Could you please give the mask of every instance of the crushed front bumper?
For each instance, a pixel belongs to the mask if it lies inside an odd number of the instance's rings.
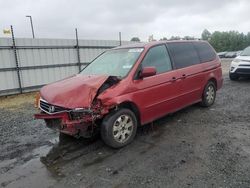
[[[76,120],[71,120],[68,113],[64,112],[66,113],[62,113],[51,115],[44,113],[39,113],[34,115],[35,118],[37,119],[41,119],[45,120],[46,123],[49,128],[56,129],[65,134],[67,134],[73,136],[84,135],[84,133],[86,133],[89,127],[89,126],[93,126],[92,118],[88,117]],[[52,124],[52,127],[51,124],[48,122],[52,122],[54,120],[58,120],[56,124]]]

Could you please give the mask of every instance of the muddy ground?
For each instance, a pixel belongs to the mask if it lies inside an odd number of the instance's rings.
[[[64,137],[59,140],[56,132],[45,127],[43,121],[33,120],[33,114],[36,110],[33,106],[34,94],[22,95],[0,98],[0,187],[7,187],[94,187],[174,187],[250,187],[250,79],[245,79],[235,82],[229,80],[227,74],[229,65],[229,61],[223,61],[224,83],[223,89],[218,92],[216,102],[211,108],[203,108],[198,105],[194,105],[154,122],[153,126],[147,125],[139,129],[136,138],[132,144],[124,148],[116,150],[107,147],[99,138],[94,141],[80,140]]]

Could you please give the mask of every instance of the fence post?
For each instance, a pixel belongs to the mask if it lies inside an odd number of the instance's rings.
[[[76,27],[75,29],[76,39],[76,43],[77,55],[78,63],[79,73],[81,71],[81,67],[80,56],[79,43],[78,36],[78,32]]]
[[[16,70],[18,79],[19,88],[21,95],[23,92],[22,85],[21,83],[20,70],[18,62],[17,51],[16,45],[15,43],[15,39],[14,34],[13,27],[11,24],[12,43],[12,48],[14,53],[16,66]]]
[[[121,36],[121,32],[119,32],[119,45],[121,46],[122,45]]]

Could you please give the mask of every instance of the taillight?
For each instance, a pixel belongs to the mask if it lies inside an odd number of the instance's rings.
[[[35,99],[34,105],[37,109],[39,107],[39,103],[40,99],[41,95],[40,97],[40,92],[37,92]]]

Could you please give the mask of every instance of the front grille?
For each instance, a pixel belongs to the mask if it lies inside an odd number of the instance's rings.
[[[46,101],[42,99],[40,99],[40,101],[39,105],[41,110],[49,114],[54,114],[63,112],[68,111],[68,109],[61,107],[50,104]]]

